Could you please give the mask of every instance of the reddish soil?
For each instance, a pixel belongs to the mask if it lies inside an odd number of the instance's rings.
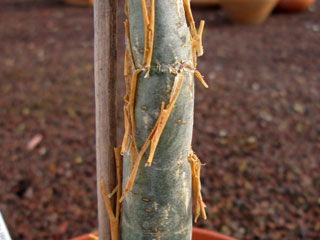
[[[299,14],[275,13],[267,22],[259,26],[235,25],[228,20],[221,9],[211,8],[193,9],[197,24],[201,18],[206,20],[204,39],[205,55],[199,59],[199,68],[211,87],[207,91],[197,82],[194,140],[194,149],[205,165],[202,172],[203,192],[209,219],[197,225],[242,239],[251,240],[271,240],[320,239],[320,47],[320,2],[310,10]],[[55,0],[2,0],[0,4],[0,147],[0,209],[4,216],[13,239],[65,239],[94,230],[97,224],[96,215],[95,149],[94,142],[93,37],[93,9],[66,6]],[[124,88],[122,73],[124,39],[122,22],[125,14],[119,9],[119,81],[118,102],[121,107]],[[28,150],[27,145],[38,133],[44,137],[34,150]],[[119,126],[119,136],[123,135],[122,126]],[[121,110],[117,117],[122,121]]]

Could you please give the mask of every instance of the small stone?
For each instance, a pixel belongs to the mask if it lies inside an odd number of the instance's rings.
[[[68,109],[67,107],[67,112],[69,116],[73,118],[73,117],[77,117],[75,116],[77,115],[75,110],[73,108],[69,107]]]
[[[26,107],[26,108],[23,109],[22,114],[25,115],[25,116],[30,114],[31,110],[30,109]]]
[[[269,113],[264,111],[260,113],[261,118],[267,122],[271,122],[273,120],[273,116]]]
[[[68,178],[70,178],[72,175],[72,171],[70,170],[66,170],[65,172],[65,176]]]
[[[24,196],[29,199],[31,199],[33,196],[33,188],[31,187],[29,187],[25,193],[25,195]]]
[[[246,233],[246,229],[244,227],[240,227],[239,229],[239,233],[242,235],[244,235]]]
[[[51,164],[49,167],[50,172],[53,174],[56,172],[56,165],[55,164]]]
[[[43,135],[41,134],[36,134],[33,138],[28,141],[26,149],[30,151],[34,149],[40,144],[43,139]]]
[[[247,169],[248,165],[246,160],[243,160],[239,167],[239,169],[241,172],[245,172]]]
[[[41,147],[39,150],[39,154],[42,156],[43,156],[47,153],[47,149],[45,147]]]
[[[75,158],[75,162],[78,164],[82,164],[83,162],[83,158],[80,156],[78,156]]]
[[[260,85],[257,83],[253,83],[251,87],[252,87],[252,89],[256,91],[260,90]]]
[[[223,129],[219,131],[219,136],[222,137],[227,137],[228,133],[225,129]]]
[[[303,105],[298,103],[297,103],[295,104],[294,104],[293,108],[295,112],[302,114],[305,112],[305,109]]]
[[[247,139],[248,143],[253,144],[255,144],[257,141],[256,137],[252,136],[251,136]]]

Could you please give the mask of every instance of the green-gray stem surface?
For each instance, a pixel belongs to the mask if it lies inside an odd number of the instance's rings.
[[[135,181],[132,191],[127,193],[123,202],[120,231],[121,240],[152,240],[156,239],[171,240],[190,240],[192,233],[191,175],[190,165],[187,158],[191,145],[193,122],[194,90],[193,72],[185,70],[184,79],[181,91],[158,144],[151,167],[144,167],[149,155],[149,150],[144,154]],[[137,86],[135,108],[135,125],[137,146],[140,151],[156,122],[159,115],[162,102],[169,103],[170,95],[174,81],[175,75],[169,72],[169,67],[178,69],[184,64],[192,65],[191,44],[182,0],[155,0],[155,29],[154,48],[151,67],[150,76],[145,78],[146,70],[140,73]],[[144,26],[141,0],[127,0],[129,13],[130,33],[131,41],[135,63],[138,69],[142,67],[144,48]],[[131,171],[131,164],[130,151],[124,154],[123,187],[127,184]]]

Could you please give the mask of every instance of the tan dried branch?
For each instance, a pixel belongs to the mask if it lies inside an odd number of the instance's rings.
[[[196,223],[200,215],[204,218],[202,219],[207,219],[206,213],[205,210],[205,205],[202,198],[201,189],[200,173],[201,167],[201,162],[197,156],[195,154],[191,148],[188,158],[189,161],[191,166],[192,178],[192,183],[193,191],[195,206],[195,220],[194,220]]]
[[[124,198],[128,191],[132,190],[133,184],[134,186],[134,181],[139,167],[141,160],[144,154],[150,145],[152,136],[153,136],[156,130],[159,120],[160,119],[158,119],[154,127],[150,133],[140,152],[137,157],[134,163],[134,167],[133,168],[127,184],[124,190],[120,199],[120,202],[122,202]],[[163,104],[161,109],[162,110],[163,108]]]
[[[195,25],[194,19],[192,13],[190,5],[190,0],[183,0],[184,6],[185,11],[191,28],[191,32],[190,36],[191,40],[192,52],[194,68],[195,69],[197,65],[197,57],[201,56],[203,55],[203,51],[202,38],[205,21],[203,19],[200,23],[198,34]]]
[[[184,8],[190,25],[192,32],[193,37],[197,36],[197,33],[194,20],[192,13],[190,4],[190,0],[183,0]]]
[[[198,70],[194,70],[196,71],[194,72],[196,77],[197,77],[197,78],[202,84],[205,88],[208,88],[208,86],[204,79],[203,78],[203,77],[199,71]]]
[[[121,148],[121,155],[123,155],[126,151],[129,144],[130,133],[131,125],[130,127],[129,106],[130,98],[129,98],[131,86],[132,74],[132,62],[129,56],[129,49],[127,46],[125,53],[124,73],[125,80],[126,84],[126,94],[124,97],[124,122],[125,132],[122,143]]]
[[[110,222],[111,234],[111,236],[112,240],[118,240],[119,232],[118,223],[113,211],[111,202],[108,196],[108,194],[105,185],[103,181],[101,181],[100,184],[101,191],[103,195],[105,202],[106,207]]]
[[[170,97],[170,101],[166,108],[161,110],[160,112],[158,124],[155,133],[152,138],[151,141],[151,145],[150,150],[149,157],[147,161],[146,166],[151,166],[157,146],[163,131],[170,116],[178,97],[181,90],[182,85],[184,77],[184,71],[182,68],[182,71],[175,76],[174,84],[172,88],[171,96]]]
[[[111,239],[114,240],[119,240],[119,223],[121,207],[120,199],[122,186],[122,164],[121,147],[116,147],[118,148],[114,148],[115,159],[116,163],[117,179],[118,184],[117,185],[113,191],[114,192],[116,188],[117,195],[116,208],[114,213],[110,198],[113,196],[113,193],[109,194],[108,193],[106,189],[105,185],[103,181],[100,181],[100,186],[101,192],[104,198],[106,207],[110,222],[111,234]]]
[[[138,149],[136,148],[135,135],[135,116],[134,118],[135,110],[134,111],[135,104],[136,90],[138,77],[139,75],[142,71],[142,69],[138,69],[137,71],[136,69],[132,76],[131,84],[130,88],[129,105],[130,120],[131,126],[131,139],[135,149]]]
[[[130,35],[129,25],[129,21],[127,18],[127,21],[126,19],[124,23],[125,27],[125,31],[128,43],[129,50],[131,61],[133,65],[134,69],[136,69],[136,66],[133,55],[132,47]]]
[[[119,200],[120,200],[122,188],[122,181],[123,163],[121,153],[121,148],[119,147],[115,148],[114,149],[116,163],[117,179],[118,192],[117,190],[116,212],[116,219],[119,226],[120,213],[121,211],[121,204]]]
[[[146,0],[141,0],[144,20],[144,24],[145,44],[144,49],[143,68],[147,69],[146,76],[147,78],[149,75],[152,57],[153,53],[154,40],[154,36],[155,16],[155,0],[150,0],[150,7],[149,12],[147,5]]]

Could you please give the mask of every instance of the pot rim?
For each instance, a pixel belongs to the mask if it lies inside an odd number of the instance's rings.
[[[237,240],[233,238],[232,238],[216,232],[204,229],[194,227],[192,236],[197,238],[197,240]],[[81,236],[70,239],[73,240],[89,240],[90,238],[89,236],[90,234],[86,234]],[[92,234],[97,236],[98,234],[98,232],[93,232]]]

